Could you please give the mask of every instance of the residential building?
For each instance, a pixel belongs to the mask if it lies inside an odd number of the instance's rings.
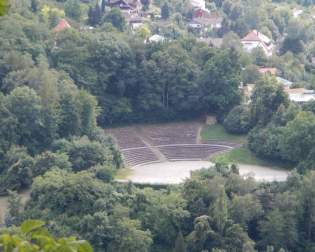
[[[192,20],[188,23],[188,27],[192,29],[200,31],[202,34],[202,32],[206,32],[210,30],[219,29],[223,26],[222,25],[223,18],[221,17],[216,13],[211,13],[207,11],[200,11],[200,8],[199,11],[195,12],[195,13]]]
[[[108,0],[107,5],[112,8],[114,8],[112,7],[118,8],[122,10],[134,10],[139,8],[140,4],[138,0]]]
[[[281,84],[286,88],[290,88],[293,84],[294,83],[290,81],[281,77],[276,77],[277,81]]]
[[[58,33],[66,29],[72,28],[71,27],[71,26],[66,19],[61,19],[63,20],[60,20],[56,27],[53,30],[53,32]]]
[[[272,56],[273,52],[274,46],[270,38],[261,33],[256,30],[252,30],[241,40],[244,50],[250,53],[253,49],[257,48],[261,48],[263,50],[267,57],[268,57]]]
[[[132,30],[135,30],[142,26],[144,23],[144,19],[140,17],[131,17],[129,20],[129,24]]]
[[[205,10],[206,8],[206,4],[205,0],[190,0],[191,5],[194,7],[199,8]]]
[[[139,14],[141,7],[140,0],[108,0],[108,1],[107,5],[112,8],[119,8],[126,21],[129,22],[129,19],[139,16]]]
[[[302,104],[311,101],[315,100],[315,91],[313,90],[308,90],[304,88],[295,88],[291,89],[289,88],[285,88],[284,90],[288,95],[290,100],[297,103]]]

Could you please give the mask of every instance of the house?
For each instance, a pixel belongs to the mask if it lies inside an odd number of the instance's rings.
[[[193,18],[191,22],[189,22],[188,27],[192,29],[196,29],[201,32],[203,31],[206,32],[209,30],[219,29],[223,26],[222,25],[223,18],[218,15],[218,14],[207,12],[204,13],[206,14],[200,14],[200,13],[193,16]]]
[[[292,89],[288,88],[285,88],[284,90],[288,95],[290,100],[297,103],[302,104],[311,101],[315,100],[315,91],[313,90],[308,90],[304,88],[296,88]]]
[[[130,19],[136,16],[139,16],[139,11],[140,13],[141,6],[139,2],[141,0],[108,0],[107,5],[108,6],[112,8],[119,8],[126,21],[129,22],[129,18]]]
[[[200,32],[201,32],[201,31],[203,27],[204,26],[200,23],[195,21],[192,21],[188,23],[188,28],[192,29],[190,30],[194,30]]]
[[[142,26],[144,23],[144,19],[140,17],[131,17],[129,20],[129,24],[132,30],[135,30]]]
[[[198,22],[205,26],[209,27],[211,30],[215,29],[219,29],[223,26],[222,25],[223,18],[221,17],[217,14],[215,13],[210,14],[212,15],[207,15],[200,17],[195,17],[193,20],[193,21]]]
[[[60,20],[56,27],[53,30],[54,33],[58,33],[66,29],[72,28],[71,27],[71,26],[66,19],[61,19],[63,20]]]
[[[286,88],[290,88],[293,84],[294,83],[281,77],[276,77],[277,81],[281,84]]]
[[[259,73],[266,75],[267,74],[275,76],[276,75],[278,71],[277,72],[277,68],[262,67],[258,69]]]
[[[192,6],[196,8],[199,8],[205,10],[206,10],[206,4],[205,0],[190,0],[191,7]]]
[[[140,8],[140,5],[138,0],[108,0],[107,5],[112,8],[118,8],[122,10],[134,10]]]
[[[211,14],[209,10],[200,8],[195,8],[193,14],[193,18],[210,18],[211,16]]]
[[[268,37],[261,33],[256,30],[252,30],[241,40],[244,50],[250,53],[253,49],[257,48],[261,48],[263,50],[267,57],[273,56],[272,55],[274,46],[272,42]]]

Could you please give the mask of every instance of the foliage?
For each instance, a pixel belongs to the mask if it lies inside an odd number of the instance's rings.
[[[125,19],[122,14],[120,10],[115,8],[114,8],[108,12],[104,17],[104,22],[107,22],[112,24],[117,30],[122,31],[125,29]]]
[[[224,127],[228,132],[236,134],[244,134],[248,133],[251,128],[251,116],[250,109],[246,106],[242,105],[244,106],[237,106],[233,108],[225,118],[223,123]]]
[[[81,6],[79,0],[67,0],[67,3],[66,1],[64,9],[65,11],[65,15],[78,21],[80,21],[81,15],[82,17],[82,13]]]
[[[214,56],[213,60],[208,61],[205,66],[205,70],[201,79],[201,92],[203,92],[201,97],[201,101],[206,108],[208,108],[208,111],[223,113],[227,112],[236,105],[240,102],[240,94],[238,88],[240,80],[240,65],[237,53],[233,50],[225,51]]]
[[[252,96],[252,100],[250,105],[251,115],[253,125],[261,124],[262,125],[266,125],[271,119],[273,114],[278,110],[279,106],[283,104],[284,106],[288,106],[288,100],[287,95],[283,92],[283,87],[278,84],[275,79],[271,78],[266,78],[258,83],[257,83],[256,87]]]
[[[8,0],[1,0],[0,3],[0,16],[4,15],[8,6],[7,1]]]
[[[188,1],[141,1],[144,9],[148,9],[154,20],[133,34],[119,9],[109,9],[105,1],[48,0],[40,2],[11,0],[7,15],[0,18],[0,194],[6,194],[8,189],[15,190],[31,188],[31,197],[24,208],[17,193],[10,192],[10,204],[5,224],[9,226],[31,218],[46,220],[49,231],[60,237],[74,235],[91,242],[97,251],[189,251],[313,251],[315,246],[314,233],[314,173],[308,170],[314,169],[314,104],[303,105],[304,113],[298,106],[290,105],[284,92],[274,79],[261,79],[256,67],[276,67],[281,76],[302,85],[313,86],[315,69],[311,60],[314,55],[314,28],[312,1],[217,0],[206,5],[224,18],[221,29],[204,34],[223,37],[222,49],[209,48],[205,43],[197,42],[199,38],[188,32],[185,26],[193,17],[193,9]],[[97,125],[106,126],[123,123],[172,120],[199,116],[212,112],[232,132],[244,133],[251,129],[248,146],[257,156],[280,161],[292,162],[304,176],[293,172],[285,183],[257,183],[251,178],[245,179],[238,175],[237,166],[223,164],[237,162],[255,164],[265,164],[245,147],[214,158],[221,162],[213,167],[196,172],[180,186],[163,186],[159,189],[116,183],[113,178],[122,161],[120,153]],[[84,251],[80,246],[87,243],[68,238],[55,239],[45,231],[40,240],[34,238],[43,228],[42,222],[35,221],[6,231],[0,237],[2,243],[41,249],[44,242],[56,247],[52,251]],[[258,49],[249,54],[243,52],[240,38],[254,28],[276,41],[280,54],[268,58]],[[246,143],[246,136],[232,136],[218,124],[204,129],[201,136],[205,139]],[[257,83],[251,103],[243,107],[239,86],[241,81]],[[64,16],[70,17],[73,28],[56,33],[51,31]],[[144,43],[151,34],[161,34],[167,39],[162,43]],[[297,4],[306,6],[301,17],[293,18],[293,8],[303,8]],[[160,10],[163,21],[154,17]],[[30,224],[36,228],[26,229]]]
[[[14,250],[23,251],[28,251],[32,252],[39,251],[63,251],[92,252],[93,250],[89,243],[83,240],[78,240],[74,237],[56,239],[52,236],[49,233],[45,227],[45,223],[41,221],[37,220],[28,220],[23,222],[20,227],[7,230],[1,230],[0,237],[0,248],[5,252],[16,251]]]

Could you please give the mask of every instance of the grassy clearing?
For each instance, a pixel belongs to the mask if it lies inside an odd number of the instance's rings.
[[[131,175],[133,171],[131,169],[127,168],[122,168],[124,169],[119,169],[116,174],[115,179],[122,180],[126,179]]]
[[[215,163],[218,162],[222,162],[232,164],[230,163],[239,164],[254,165],[261,166],[265,166],[273,168],[284,168],[286,169],[290,168],[288,164],[280,163],[282,162],[275,162],[261,159],[256,156],[246,147],[241,147],[232,150],[228,152],[222,153],[215,155],[211,158],[211,161]]]
[[[232,142],[236,143],[243,144],[243,147],[236,148],[228,152],[221,153],[214,155],[211,159],[212,162],[219,162],[239,164],[251,165],[264,166],[274,168],[279,168],[288,169],[293,168],[288,164],[282,162],[278,162],[267,160],[262,159],[258,157],[246,147],[247,143],[247,135],[236,135],[226,132],[223,126],[219,124],[214,124],[216,125],[212,125],[204,127],[201,133],[202,140],[214,140]]]
[[[225,141],[237,143],[246,143],[247,141],[247,136],[245,135],[237,135],[231,134],[226,131],[225,130],[222,125],[218,124],[214,124],[214,125],[205,126],[202,130],[201,135],[202,140],[212,140]]]

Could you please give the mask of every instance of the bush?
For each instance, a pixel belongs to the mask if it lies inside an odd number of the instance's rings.
[[[57,239],[52,236],[45,227],[45,223],[39,220],[28,220],[23,222],[20,227],[16,228],[7,229],[0,230],[0,245],[1,251],[29,251],[33,252],[40,251],[62,251],[85,252],[92,252],[93,250],[90,244],[86,241],[82,240],[78,240],[74,237],[64,238]]]
[[[31,171],[34,165],[34,159],[27,153],[26,148],[24,148],[13,146],[5,155],[3,160],[1,160],[1,165],[3,169],[2,172],[0,169],[0,195],[7,194],[7,190],[14,190],[18,191],[31,185],[32,181]]]
[[[244,134],[248,133],[251,128],[251,121],[250,110],[248,106],[241,105],[234,107],[229,113],[223,123],[224,128],[229,132],[231,133],[238,134]]]
[[[280,143],[283,132],[282,133],[282,128],[270,125],[269,127],[263,128],[255,127],[250,133],[248,137],[248,145],[249,149],[255,153],[257,155],[264,158],[273,159],[281,159]]]
[[[94,167],[95,172],[95,176],[99,179],[107,183],[113,180],[115,172],[115,169],[109,166],[98,166]]]
[[[63,140],[56,141],[53,146],[53,150],[59,152],[63,152],[67,154],[72,165],[72,169],[75,171],[80,171],[88,169],[94,166],[98,165],[113,164],[113,157],[111,151],[109,147],[100,143],[101,142],[93,141],[89,140],[88,137],[82,137],[80,138],[72,139],[71,141]]]
[[[60,169],[71,170],[71,164],[68,159],[70,158],[64,153],[53,153],[49,151],[48,151],[36,156],[35,160],[35,164],[32,170],[33,176],[34,177],[41,175],[42,175],[47,171],[55,167]]]

